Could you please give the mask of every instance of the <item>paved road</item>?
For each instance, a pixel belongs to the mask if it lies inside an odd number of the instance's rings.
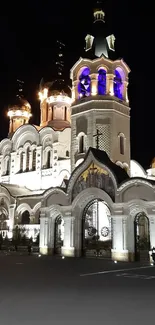
[[[153,267],[134,264],[119,263],[115,264],[111,261],[88,259],[64,259],[48,257],[26,256],[19,256],[0,256],[0,324],[5,325],[9,325],[13,324],[18,325],[57,325],[61,324],[76,325],[98,324],[115,325],[132,325],[145,324],[154,319],[155,315],[155,268]]]

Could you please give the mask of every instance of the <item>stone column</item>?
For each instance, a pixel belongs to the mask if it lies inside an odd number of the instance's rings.
[[[54,242],[55,238],[54,240],[55,230],[55,218],[53,218],[49,217],[48,222],[49,222],[48,233],[48,254],[53,255],[54,253]]]
[[[129,82],[125,81],[123,83],[123,98],[125,102],[126,100],[127,104],[129,102],[128,95],[128,83]]]
[[[21,153],[23,154],[23,171],[27,170],[26,169],[26,156],[25,152]]]
[[[48,253],[48,244],[49,238],[48,233],[49,219],[47,215],[47,213],[48,212],[45,211],[41,212],[40,219],[40,240],[39,245],[40,253],[44,255],[47,255]]]
[[[132,215],[129,214],[127,217],[126,223],[127,225],[127,246],[129,258],[129,261],[134,261],[135,259],[135,235],[134,224],[134,220],[132,216]]]
[[[155,215],[152,214],[148,216],[149,218],[150,235],[150,253],[149,251],[150,257],[150,262],[152,262],[152,256],[151,258],[152,251],[151,251],[154,246],[155,248]]]
[[[68,212],[63,215],[64,220],[64,240],[63,245],[61,251],[63,256],[68,256],[73,257],[74,255],[74,218],[75,217],[71,216],[71,212]]]
[[[112,232],[113,238],[112,257],[113,260],[122,261],[128,261],[127,239],[127,229],[126,216],[121,215],[117,215],[112,217],[112,225],[113,229]]]
[[[114,75],[112,74],[107,74],[107,78],[106,76],[107,80],[106,89],[106,93],[109,95],[114,96]]]
[[[9,225],[8,223],[9,228],[8,237],[11,238],[13,237],[14,220],[15,216],[15,210],[16,204],[11,204],[9,207]]]
[[[89,77],[91,77],[91,95],[94,96],[98,94],[98,79],[97,81],[98,74],[93,74]]]
[[[155,247],[155,215],[151,214],[153,215],[149,215],[149,220],[150,234],[150,245],[152,247],[150,248]]]
[[[72,99],[74,102],[77,98],[78,99],[79,96],[78,91],[78,85],[79,81],[77,80],[76,80],[72,82]]]

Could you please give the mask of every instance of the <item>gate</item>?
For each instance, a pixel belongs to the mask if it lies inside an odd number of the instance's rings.
[[[138,261],[147,261],[149,260],[150,242],[150,233],[149,220],[145,213],[141,212],[136,215],[134,223],[135,237],[135,260]]]
[[[88,204],[84,210],[82,221],[82,255],[88,257],[103,257],[110,258],[111,256],[111,245],[112,247],[111,238],[111,218],[110,211],[107,205],[103,201],[95,199]]]
[[[54,242],[54,254],[59,255],[61,255],[61,248],[63,245],[63,230],[64,224],[62,223],[64,223],[62,218],[60,214],[56,219],[55,221],[55,225]]]

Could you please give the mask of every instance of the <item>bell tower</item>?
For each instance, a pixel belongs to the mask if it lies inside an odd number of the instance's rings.
[[[85,57],[78,60],[72,68],[70,74],[72,82],[71,131],[71,162],[72,170],[83,161],[85,155],[89,147],[96,147],[96,135],[98,138],[98,149],[106,151],[112,161],[129,171],[130,159],[130,110],[128,98],[128,75],[130,70],[126,63],[121,59],[115,59],[115,50],[114,45],[115,39],[114,35],[107,35],[105,31],[105,14],[102,7],[98,2],[94,12],[94,19],[92,33],[86,36]]]

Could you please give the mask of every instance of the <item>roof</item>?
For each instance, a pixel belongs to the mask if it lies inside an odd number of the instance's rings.
[[[18,108],[23,108],[27,110],[30,110],[31,108],[30,104],[29,103],[24,97],[20,96],[16,96],[9,105],[8,108],[9,109],[15,108],[20,109]]]
[[[35,191],[33,191],[25,187],[19,186],[15,184],[12,184],[0,183],[0,185],[8,190],[11,196],[16,197],[29,196],[42,194],[45,190]]]
[[[90,151],[96,159],[101,163],[105,165],[111,170],[115,177],[118,184],[120,184],[125,181],[130,179],[129,175],[127,173],[124,169],[112,162],[106,152],[95,148],[90,147],[87,153],[88,156]]]

